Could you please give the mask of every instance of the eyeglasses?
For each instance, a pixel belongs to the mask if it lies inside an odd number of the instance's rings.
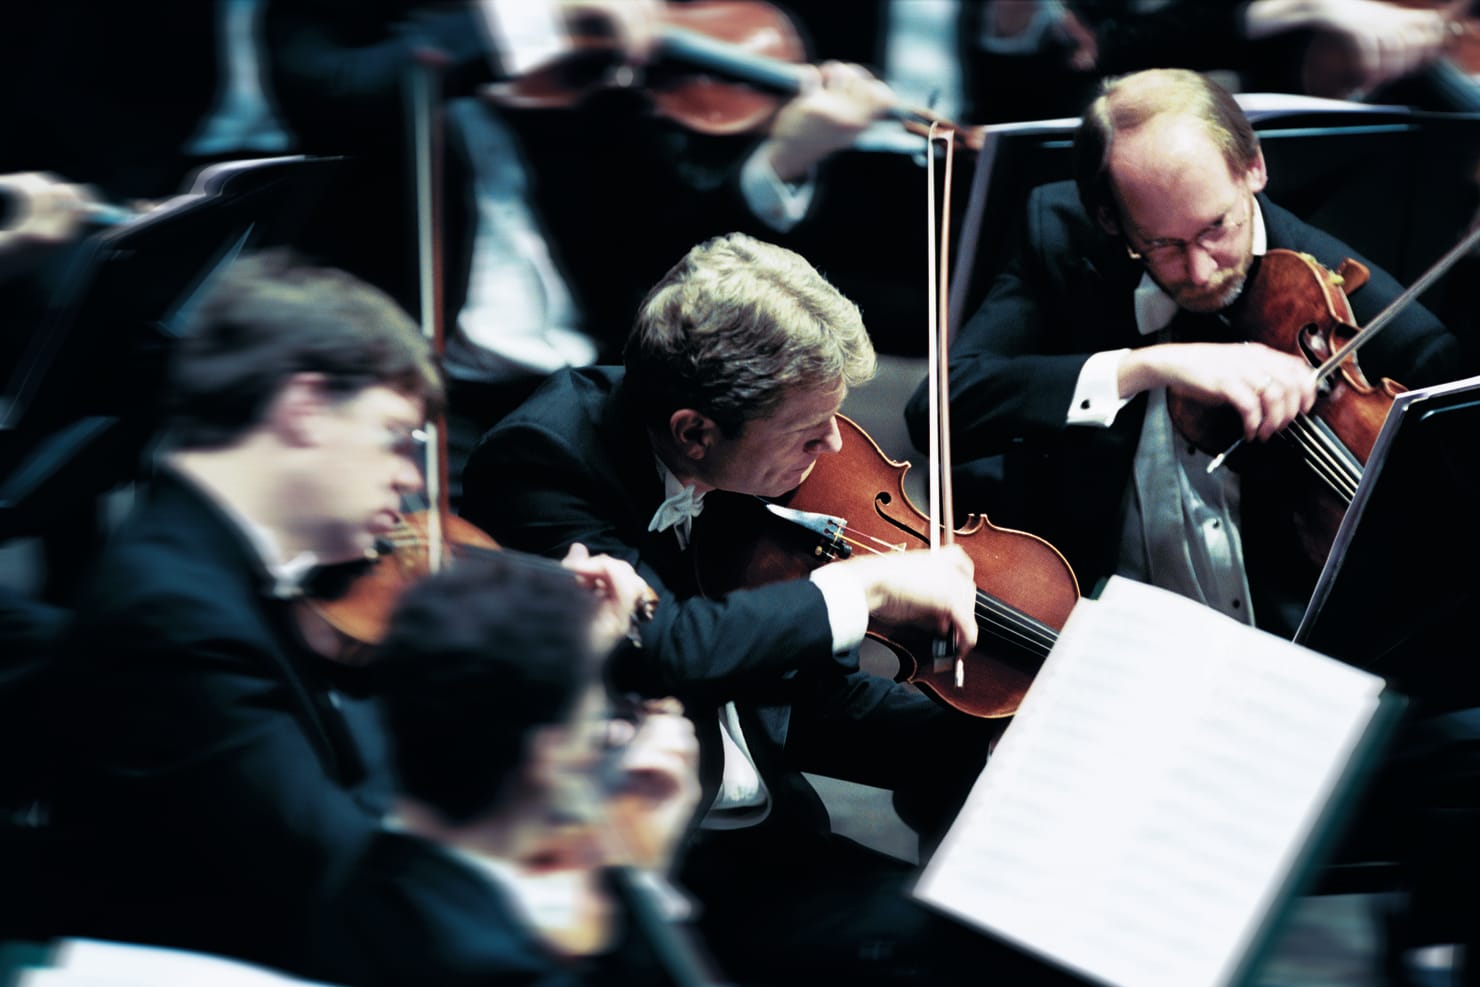
[[[1128,256],[1133,260],[1155,263],[1166,263],[1178,255],[1185,255],[1193,243],[1210,253],[1224,250],[1231,246],[1236,235],[1249,221],[1252,215],[1252,205],[1245,209],[1243,217],[1237,220],[1230,220],[1226,214],[1196,234],[1190,241],[1170,238],[1161,238],[1150,241],[1140,249],[1133,246],[1129,234],[1125,234],[1125,248]]]
[[[430,439],[427,432],[421,429],[409,429],[387,425],[385,429],[385,448],[396,455],[408,458],[419,457]]]

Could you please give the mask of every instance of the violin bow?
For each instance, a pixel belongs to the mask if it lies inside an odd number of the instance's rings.
[[[932,551],[953,543],[954,513],[951,474],[948,373],[950,197],[955,130],[932,121],[927,134],[927,300],[928,308],[927,375],[929,435],[928,512],[930,535],[929,544]],[[953,634],[950,639],[937,638],[933,646],[934,672],[945,672],[953,659],[955,687],[964,688],[965,664]],[[937,144],[944,150],[939,229],[937,234],[936,177],[935,163]]]
[[[446,57],[434,50],[417,50],[408,79],[408,99],[414,163],[413,190],[416,214],[419,314],[422,330],[440,367],[444,347],[442,278],[441,121],[442,69]],[[443,416],[437,415],[426,422],[428,460],[425,472],[427,511],[427,544],[429,573],[436,573],[441,568],[445,538],[443,520],[449,508],[447,473],[447,442]]]

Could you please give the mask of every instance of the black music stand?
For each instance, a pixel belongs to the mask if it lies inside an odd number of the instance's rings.
[[[182,331],[189,305],[217,270],[248,245],[281,242],[340,159],[291,156],[213,164],[196,175],[188,191],[167,201],[131,222],[96,233],[78,245],[24,354],[0,394],[0,540],[39,534],[131,476],[158,423],[167,356]]]
[[[1474,459],[1475,436],[1480,433],[1480,380],[1479,376],[1400,394],[1393,403],[1294,639],[1297,643],[1376,672],[1419,703],[1447,707],[1471,705],[1480,698],[1480,664],[1474,660],[1473,621],[1480,608],[1480,589],[1468,571],[1480,542],[1480,519],[1468,513],[1480,480],[1480,464]]]

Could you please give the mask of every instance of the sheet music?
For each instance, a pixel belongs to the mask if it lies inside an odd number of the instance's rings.
[[[915,896],[1092,978],[1119,987],[1217,987],[1232,977],[1379,705],[1382,679],[1241,624],[1176,594],[1116,577],[1097,600],[1080,601],[952,829],[918,882]]]
[[[146,945],[79,938],[62,940],[50,967],[22,971],[16,987],[131,987],[135,985],[166,987],[173,985],[208,985],[221,987],[331,987],[326,984],[291,977],[267,968],[222,956]]]

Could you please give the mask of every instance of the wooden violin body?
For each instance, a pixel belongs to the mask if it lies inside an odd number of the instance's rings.
[[[697,524],[694,551],[701,589],[708,595],[799,577],[821,565],[859,553],[881,553],[929,547],[929,522],[905,494],[904,478],[911,466],[889,459],[861,427],[840,414],[841,452],[821,457],[803,484],[771,508],[757,500],[729,501],[746,505],[744,511],[714,517],[709,500]],[[1013,715],[1079,596],[1078,582],[1065,558],[1047,542],[1029,533],[994,527],[985,518],[974,515],[953,535],[975,564],[979,644],[965,660],[965,682],[957,687],[953,667],[937,669],[931,656],[932,635],[925,631],[873,621],[868,634],[889,648],[900,662],[899,681],[911,681],[933,698],[975,717],[994,718]],[[804,524],[799,522],[786,512],[802,512]]]
[[[622,64],[611,36],[600,31],[577,36],[571,52],[539,69],[484,88],[485,97],[499,105],[519,109],[569,108],[601,88],[631,88],[643,91],[658,114],[702,135],[729,135],[752,132],[767,125],[783,101],[800,93],[816,73],[808,71],[808,50],[796,26],[782,10],[760,0],[695,0],[665,5],[660,47],[647,66],[636,67]],[[957,125],[926,109],[899,105],[889,111],[907,130],[926,137],[932,124],[959,137],[958,147],[981,151],[985,128]]]
[[[360,665],[369,660],[371,648],[383,638],[397,600],[412,585],[446,563],[446,559],[434,558],[426,511],[403,515],[401,528],[386,538],[374,558],[327,568],[318,572],[299,608],[299,625],[309,643],[320,655],[345,664]],[[444,532],[441,551],[455,557],[466,550],[495,550],[500,546],[479,528],[455,515],[449,514],[441,517]]]
[[[1306,556],[1318,566],[1323,565],[1395,396],[1406,388],[1387,377],[1374,384],[1365,377],[1353,352],[1343,358],[1323,382],[1314,407],[1281,432],[1284,461],[1293,465],[1283,482]],[[1369,272],[1363,265],[1347,258],[1333,273],[1307,254],[1275,248],[1261,258],[1240,302],[1240,313],[1226,338],[1205,341],[1258,343],[1304,358],[1314,371],[1360,334],[1346,294],[1365,285]],[[1167,406],[1178,431],[1205,452],[1216,454],[1237,441],[1242,429],[1239,418],[1228,406],[1209,406],[1170,392]],[[1240,454],[1247,458],[1261,451],[1245,448]]]
[[[800,84],[797,67],[806,60],[806,48],[789,18],[770,4],[753,0],[699,0],[665,5],[663,38],[659,53],[637,79],[617,61],[613,38],[596,33],[576,37],[573,51],[548,66],[488,88],[488,97],[503,105],[525,109],[569,108],[600,87],[641,84],[657,112],[700,133],[721,135],[750,132],[768,121],[779,105],[778,95],[794,93]]]

